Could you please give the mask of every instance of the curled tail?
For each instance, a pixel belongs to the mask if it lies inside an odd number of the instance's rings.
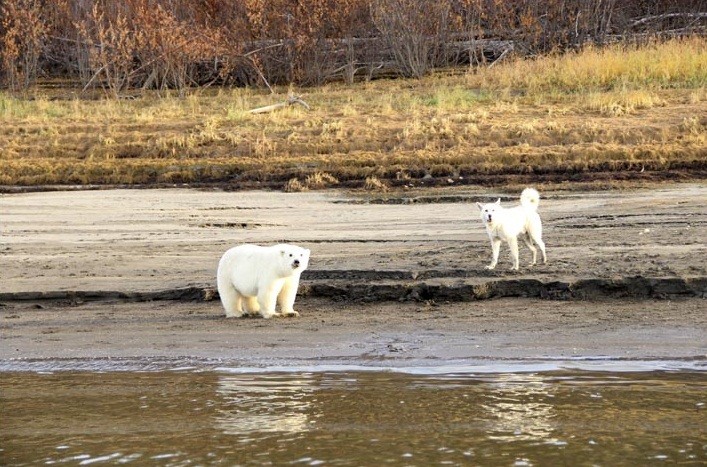
[[[530,188],[525,188],[522,192],[520,197],[520,201],[521,205],[525,208],[530,209],[537,211],[539,203],[540,196],[537,190]]]

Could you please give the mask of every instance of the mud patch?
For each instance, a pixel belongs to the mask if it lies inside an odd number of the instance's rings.
[[[216,227],[214,228],[243,229],[253,229],[263,227],[264,224],[259,223],[241,222],[225,222],[221,223],[202,223],[197,226],[204,228],[209,228]]]

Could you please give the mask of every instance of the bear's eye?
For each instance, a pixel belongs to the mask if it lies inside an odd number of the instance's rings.
[[[288,255],[291,257],[294,255],[290,254]]]

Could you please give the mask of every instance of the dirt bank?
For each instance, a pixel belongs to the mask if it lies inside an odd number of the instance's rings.
[[[504,203],[512,203],[517,194],[461,189],[391,195],[385,200],[369,200],[342,192],[279,193],[167,190],[55,192],[2,195],[2,275],[0,360],[47,358],[185,357],[224,358],[245,364],[285,364],[297,361],[386,363],[498,358],[565,358],[583,356],[704,359],[707,352],[706,258],[707,246],[707,188],[699,183],[629,191],[543,193],[541,205],[549,263],[528,269],[529,251],[521,250],[521,272],[509,272],[510,260],[504,247],[497,271],[484,270],[491,253],[474,202],[502,197]],[[261,319],[225,320],[212,291],[217,260],[230,245],[245,242],[266,243],[289,241],[313,249],[311,269],[304,274],[299,319],[266,321]]]

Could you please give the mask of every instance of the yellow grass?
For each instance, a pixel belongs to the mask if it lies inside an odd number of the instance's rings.
[[[187,97],[146,95],[131,100],[82,100],[66,91],[51,95],[38,89],[31,100],[0,94],[0,185],[76,184],[223,183],[272,185],[297,190],[356,184],[373,189],[430,176],[456,180],[502,174],[531,177],[552,175],[559,182],[587,171],[668,170],[678,167],[705,171],[707,141],[705,41],[694,39],[627,49],[613,48],[507,63],[464,75],[439,74],[420,80],[375,81],[348,86],[335,84],[309,89],[278,89],[278,96],[254,89],[225,89],[198,91]],[[268,114],[252,115],[248,110],[283,100],[290,91],[301,94],[313,109],[292,106]]]
[[[620,45],[604,48],[589,48],[578,52],[527,60],[512,61],[492,68],[480,68],[478,73],[469,74],[468,84],[493,89],[522,89],[533,92],[542,91],[581,92],[603,90],[619,90],[627,88],[651,89],[677,87],[704,87],[707,83],[707,44],[704,39],[695,38],[687,40],[677,40],[640,47]]]

